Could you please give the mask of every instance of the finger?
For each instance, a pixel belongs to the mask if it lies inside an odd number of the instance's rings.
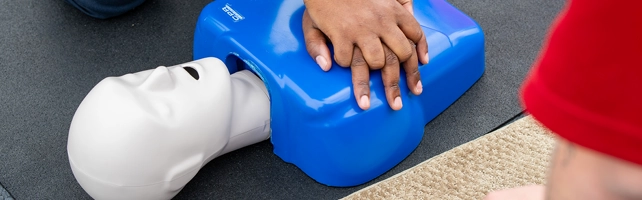
[[[358,104],[361,109],[365,110],[369,109],[370,105],[370,95],[369,78],[369,74],[370,70],[365,60],[362,55],[360,48],[355,47],[353,51],[353,60],[351,63],[351,67],[353,88],[354,94]]]
[[[400,12],[398,18],[398,25],[406,37],[415,43],[419,61],[423,64],[427,64],[429,62],[428,51],[428,46],[425,35],[420,25],[417,21],[410,13]]]
[[[382,35],[382,40],[385,45],[397,56],[400,62],[404,62],[408,60],[412,55],[416,51],[414,47],[414,43],[407,43],[408,40],[402,31],[398,29],[391,29],[388,34]]]
[[[411,0],[398,0],[399,3],[407,10],[413,15],[414,15],[413,6],[413,1]]]
[[[324,71],[330,70],[332,63],[330,59],[330,52],[326,42],[326,38],[324,34],[315,26],[308,13],[304,11],[302,22],[302,24],[306,46],[306,48],[309,54]]]
[[[364,37],[356,44],[361,50],[361,52],[368,65],[371,69],[381,69],[385,64],[385,56],[381,41],[377,36],[374,35],[370,37]]]
[[[416,43],[416,51],[419,61],[424,65],[429,63],[428,44],[425,36],[422,32],[422,36],[419,42]]]
[[[334,48],[334,58],[336,62],[339,66],[346,67],[350,67],[351,61],[353,56],[354,44],[350,42],[348,42],[340,38],[336,38],[338,39],[331,39],[331,42]]]
[[[399,77],[400,75],[399,62],[396,56],[388,47],[384,45],[383,48],[387,57],[385,67],[381,69],[382,74],[382,78],[386,94],[386,98],[388,102],[390,107],[394,110],[399,110],[402,108],[402,104],[399,85]]]
[[[417,55],[416,51],[413,51],[413,53],[410,59],[406,62],[402,63],[402,66],[406,74],[406,78],[408,87],[413,94],[418,95],[422,93],[423,89],[423,85],[422,85],[420,73],[418,67]],[[408,41],[408,43],[412,44],[412,41]]]

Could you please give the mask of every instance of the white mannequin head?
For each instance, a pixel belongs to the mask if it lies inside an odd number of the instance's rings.
[[[185,184],[189,182],[210,157],[223,149],[228,142],[232,110],[232,93],[229,73],[224,63],[217,58],[206,58],[170,67],[162,67],[122,76],[105,78],[92,89],[77,109],[71,124],[68,143],[68,153],[73,173],[80,184],[94,199],[170,199],[180,191]]]

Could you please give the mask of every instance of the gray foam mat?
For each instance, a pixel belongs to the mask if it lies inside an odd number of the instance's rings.
[[[89,197],[76,182],[71,172],[67,158],[66,145],[69,124],[76,108],[90,89],[103,78],[152,68],[161,65],[171,65],[190,61],[194,25],[200,10],[211,1],[199,0],[188,1],[150,0],[126,15],[109,20],[98,20],[88,17],[62,1],[0,0],[0,181],[15,199],[88,199]],[[283,162],[273,154],[271,144],[263,142],[220,157],[205,166],[175,199],[336,199],[402,171],[449,149],[483,135],[521,112],[517,92],[523,78],[536,56],[548,26],[563,4],[563,0],[515,0],[511,1],[491,0],[474,1],[450,0],[453,4],[471,16],[480,23],[486,34],[487,70],[482,78],[463,96],[447,110],[426,126],[426,134],[420,146],[405,160],[386,174],[366,184],[357,187],[343,188],[326,187],[313,181],[294,166]]]
[[[8,192],[8,191],[5,190],[1,184],[0,185],[0,200],[14,200]]]

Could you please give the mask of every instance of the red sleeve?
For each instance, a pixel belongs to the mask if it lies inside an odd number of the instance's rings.
[[[527,77],[521,90],[522,102],[528,112],[545,126],[560,136],[576,144],[625,160],[642,165],[642,1],[638,0],[619,1],[605,0],[572,0],[558,17],[538,60]]]

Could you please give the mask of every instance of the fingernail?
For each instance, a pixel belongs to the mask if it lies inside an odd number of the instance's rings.
[[[327,63],[325,59],[321,56],[318,56],[315,58],[317,63],[324,71],[328,71]]]
[[[369,99],[367,95],[362,95],[360,99],[360,103],[359,104],[361,105],[362,109],[366,109],[369,108],[370,104],[370,103]]]
[[[427,52],[425,55],[426,64],[430,63],[429,62],[429,56]]]
[[[400,97],[396,97],[393,104],[394,106],[395,107],[399,109],[403,108],[402,107],[402,102]]]
[[[415,90],[417,94],[421,94],[423,90],[423,88],[421,80],[420,79],[417,83]]]

